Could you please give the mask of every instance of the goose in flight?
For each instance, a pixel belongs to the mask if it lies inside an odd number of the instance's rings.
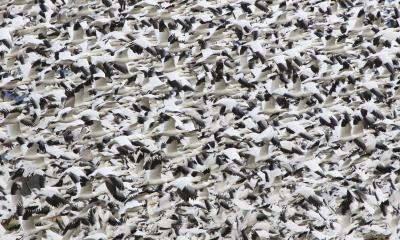
[[[0,0],[0,239],[9,239],[189,239],[398,239],[399,205],[399,126],[400,10],[397,2],[392,0],[250,1],[209,1],[101,0],[88,2],[56,0],[48,1]]]

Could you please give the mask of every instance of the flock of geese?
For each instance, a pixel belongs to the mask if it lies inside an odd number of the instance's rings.
[[[399,108],[400,7],[398,1],[363,0],[210,0],[142,0],[0,0],[0,239],[102,240],[115,239],[400,239],[400,129]]]

